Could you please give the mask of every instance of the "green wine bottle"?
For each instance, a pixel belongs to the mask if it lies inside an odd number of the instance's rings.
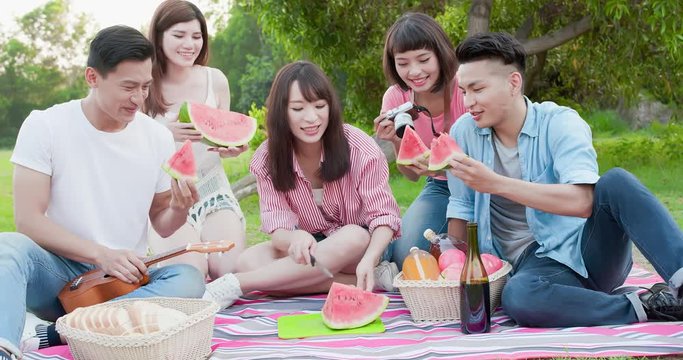
[[[467,255],[460,278],[460,309],[461,331],[465,334],[485,333],[490,331],[491,314],[490,311],[490,292],[488,276],[485,268],[480,256],[478,244],[478,228],[477,223],[467,222],[467,238],[468,240]]]

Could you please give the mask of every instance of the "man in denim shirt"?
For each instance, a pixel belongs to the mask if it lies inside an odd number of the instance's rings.
[[[512,263],[514,270],[503,292],[502,305],[507,314],[522,326],[551,327],[583,326],[630,323],[651,320],[683,321],[683,234],[667,210],[633,175],[622,169],[611,169],[600,178],[590,129],[575,110],[549,102],[533,103],[523,95],[525,53],[522,45],[508,33],[483,33],[466,39],[455,49],[459,64],[458,81],[465,94],[465,106],[470,110],[453,125],[450,134],[469,157],[459,161],[451,160],[448,181],[451,194],[448,207],[449,235],[465,239],[466,220],[479,223],[479,243],[482,251],[496,254]],[[612,292],[624,282],[632,266],[632,240],[668,284],[658,284],[640,295],[635,292],[620,293]]]

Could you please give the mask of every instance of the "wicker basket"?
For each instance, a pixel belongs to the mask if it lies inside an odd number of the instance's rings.
[[[147,335],[131,336],[117,336],[95,333],[71,327],[66,323],[70,314],[57,319],[56,328],[59,333],[66,338],[73,357],[77,360],[122,360],[175,359],[179,360],[196,359],[205,359],[210,355],[215,313],[219,310],[219,305],[211,301],[198,299],[154,297],[152,298],[118,300],[95,305],[95,307],[122,307],[133,301],[145,300],[151,302],[186,313],[188,317],[185,322],[173,328]]]
[[[431,322],[458,321],[460,317],[459,307],[460,303],[460,297],[459,281],[445,280],[404,280],[402,271],[394,277],[393,285],[398,288],[415,322]],[[496,272],[489,276],[490,286],[490,304],[492,313],[499,306],[503,288],[507,280],[507,275],[513,268],[508,262],[503,261],[503,266]]]

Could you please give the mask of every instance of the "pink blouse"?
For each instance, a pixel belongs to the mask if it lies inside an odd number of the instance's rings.
[[[295,188],[283,193],[274,188],[272,178],[269,173],[268,163],[267,140],[254,153],[250,166],[251,173],[256,177],[261,217],[261,231],[270,234],[278,229],[294,230],[299,229],[312,233],[322,232],[327,236],[343,226],[353,224],[368,227],[370,234],[379,226],[389,226],[394,232],[394,238],[400,237],[400,211],[388,183],[389,172],[386,158],[373,139],[362,131],[346,123],[343,130],[350,146],[350,168],[347,174],[335,181],[323,183],[323,197],[322,206],[317,206],[313,194],[313,190],[293,154]]]
[[[404,91],[397,85],[393,85],[388,88],[383,97],[381,112],[385,112],[409,101],[414,102],[414,94],[412,89]],[[415,130],[427,147],[431,147],[431,142],[434,137],[429,116],[424,112],[420,112],[417,119],[414,120]],[[461,89],[459,87],[455,79],[452,91],[451,107],[450,111],[451,115],[451,122],[454,123],[463,114],[467,112],[464,103],[464,97]],[[444,113],[433,117],[435,130],[439,133],[444,132],[449,134],[450,128],[444,128]],[[436,177],[445,181],[446,177]]]

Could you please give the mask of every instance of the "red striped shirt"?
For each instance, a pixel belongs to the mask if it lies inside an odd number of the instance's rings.
[[[323,182],[323,195],[322,209],[317,206],[314,199],[311,184],[305,177],[294,155],[294,164],[295,188],[286,192],[275,191],[268,167],[267,139],[255,152],[250,165],[250,171],[256,178],[259,197],[262,231],[269,234],[278,229],[294,230],[299,229],[312,233],[322,232],[327,236],[344,225],[354,224],[368,227],[371,234],[378,226],[388,226],[394,230],[394,238],[400,237],[400,210],[392,193],[388,181],[388,166],[386,158],[374,140],[364,132],[350,125],[344,124],[344,131],[350,147],[350,169],[346,175],[332,182]]]

